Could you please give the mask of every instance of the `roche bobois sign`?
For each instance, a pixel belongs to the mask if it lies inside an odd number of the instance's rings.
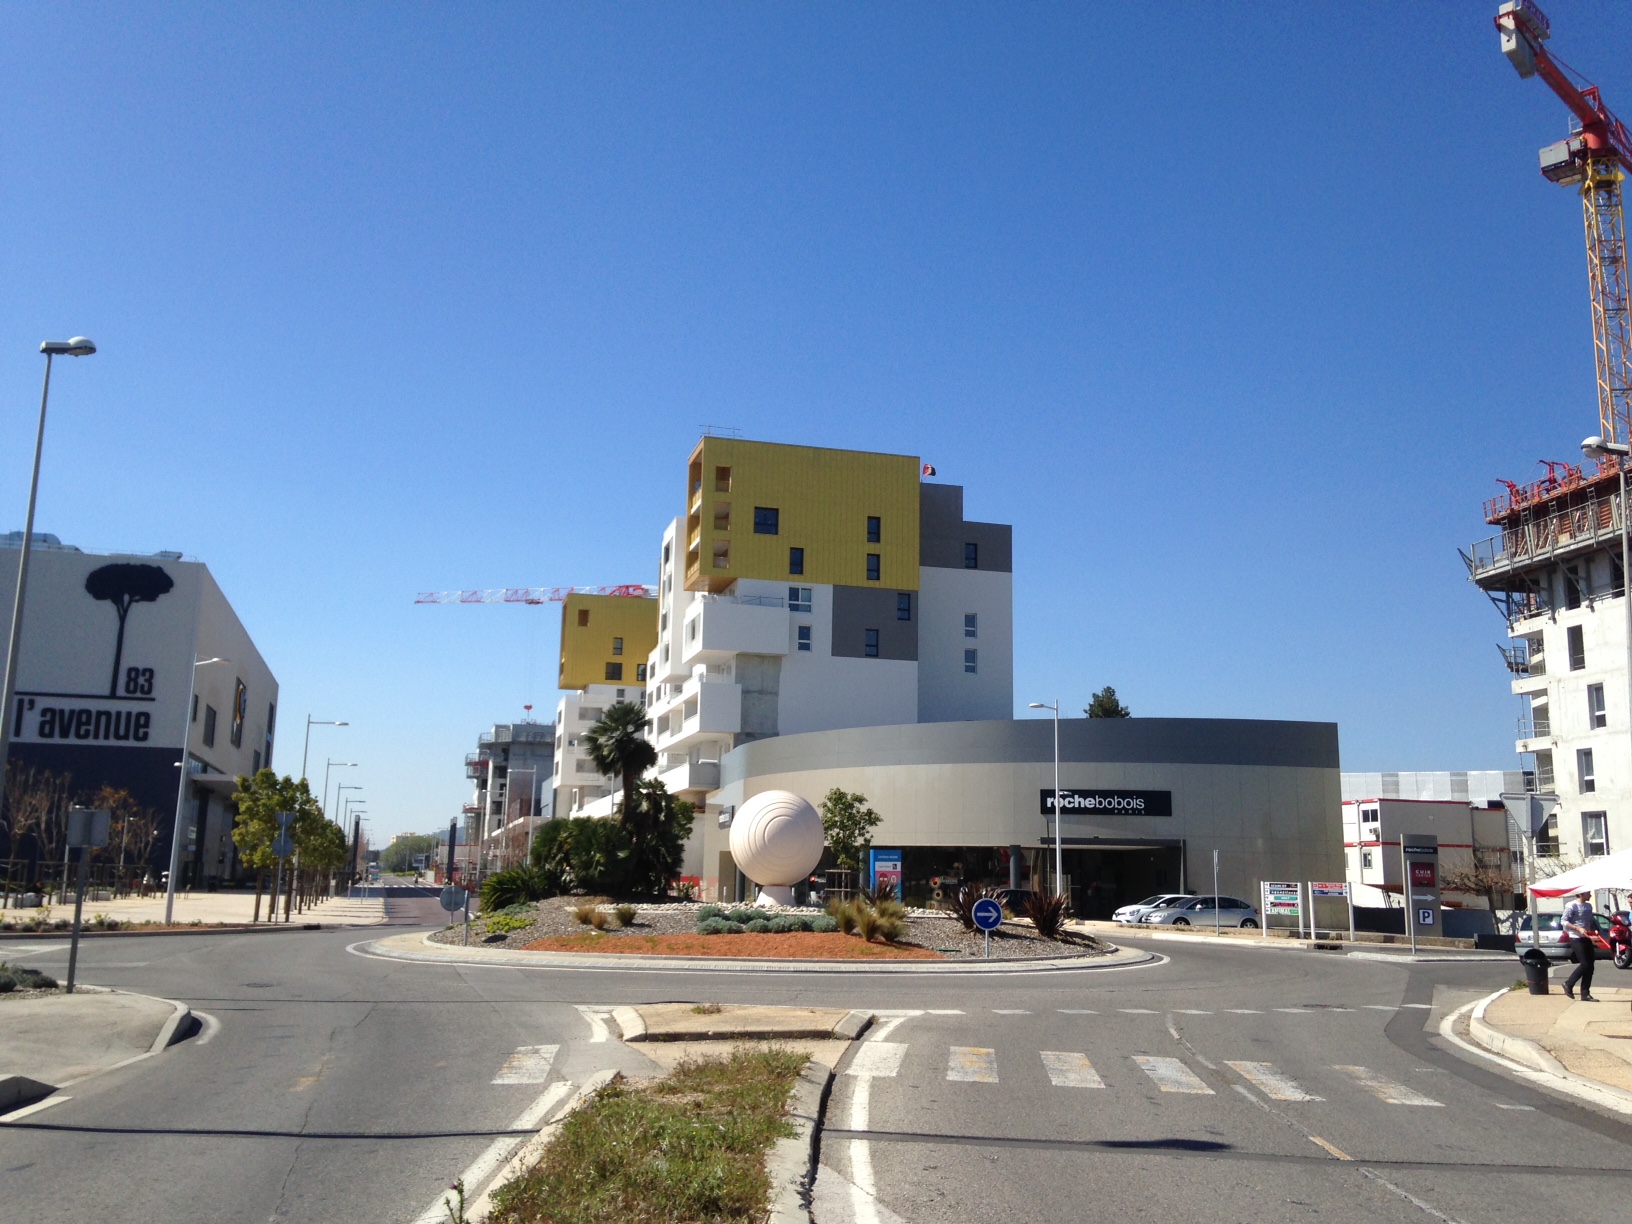
[[[1062,815],[1123,816],[1172,817],[1172,796],[1170,791],[1078,789],[1062,789],[1058,792]],[[1055,790],[1048,788],[1040,791],[1040,813],[1046,816],[1054,815]]]

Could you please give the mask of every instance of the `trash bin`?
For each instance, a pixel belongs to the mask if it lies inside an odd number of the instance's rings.
[[[1549,958],[1539,948],[1531,948],[1520,954],[1519,959],[1524,969],[1529,993],[1533,995],[1544,995],[1549,993],[1548,983],[1550,967]]]

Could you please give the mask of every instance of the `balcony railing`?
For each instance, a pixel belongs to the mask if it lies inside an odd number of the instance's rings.
[[[1546,718],[1538,718],[1526,719],[1522,718],[1517,720],[1518,739],[1525,740],[1541,738],[1551,737],[1550,720]]]
[[[1475,578],[1494,570],[1530,564],[1618,537],[1621,527],[1618,496],[1595,498],[1581,505],[1562,510],[1530,522],[1521,523],[1494,536],[1474,544],[1466,558],[1470,573]]]

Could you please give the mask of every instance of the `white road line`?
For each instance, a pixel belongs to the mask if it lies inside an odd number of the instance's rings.
[[[1076,1015],[1096,1015],[1100,1013],[1090,1009],[1074,1009],[1063,1008],[1056,1009],[1059,1014]]]
[[[1312,1014],[1304,1008],[1296,1008],[1282,1007],[1273,1009],[1273,1010],[1280,1013],[1304,1015]]]
[[[609,1041],[609,1033],[604,1018],[610,1014],[612,1009],[608,1008],[594,1008],[578,1004],[576,1008],[591,1027],[590,1043],[603,1043]]]
[[[1387,1079],[1362,1066],[1338,1065],[1334,1068],[1350,1075],[1385,1103],[1416,1106],[1443,1107],[1443,1103],[1426,1096],[1409,1087]]]
[[[908,1019],[923,1014],[919,1011],[908,1011],[906,1012],[875,1012],[875,1016],[888,1017],[881,1023],[876,1024],[869,1031],[864,1039],[867,1043],[883,1041],[898,1027]]]
[[[1308,1092],[1272,1064],[1260,1062],[1226,1060],[1225,1065],[1235,1070],[1272,1099],[1282,1101],[1322,1101],[1322,1097]]]
[[[1033,1013],[1023,1009],[991,1009],[993,1014],[1006,1015],[1028,1015]]]
[[[950,1046],[946,1080],[956,1082],[999,1083],[996,1067],[995,1051],[989,1048]]]
[[[1499,1109],[1518,1111],[1535,1111],[1533,1106],[1504,1103],[1499,1102],[1495,1104]]]
[[[1152,1009],[1134,1008],[1119,1008],[1118,1011],[1127,1014],[1150,1015],[1160,1014]]]
[[[904,1043],[878,1042],[864,1042],[859,1044],[851,1063],[843,1074],[860,1078],[895,1077],[898,1073],[908,1046]]]
[[[493,1084],[541,1084],[547,1082],[550,1076],[553,1061],[559,1050],[559,1045],[519,1046],[507,1059],[491,1082]]]
[[[1198,1095],[1214,1095],[1213,1090],[1203,1081],[1180,1059],[1171,1057],[1135,1055],[1133,1059],[1162,1092]]]
[[[1431,1010],[1432,1005],[1423,1003],[1408,1003],[1400,1005],[1403,1008],[1426,1010]]]
[[[484,1183],[498,1171],[517,1146],[530,1136],[523,1134],[501,1136],[461,1174],[467,1201],[473,1202],[482,1190]],[[536,1131],[559,1103],[571,1093],[573,1085],[559,1080],[537,1098],[507,1129],[514,1131]],[[417,1217],[413,1224],[446,1224],[450,1216],[444,1201],[452,1198],[448,1191],[438,1195],[434,1203]]]
[[[0,1116],[0,1124],[17,1121],[66,1101],[73,1099],[70,1095],[57,1095],[10,1112]]]
[[[1071,1088],[1105,1088],[1104,1083],[1085,1054],[1072,1052],[1040,1051],[1040,1055],[1053,1086]]]
[[[878,1218],[875,1208],[876,1188],[870,1156],[870,1144],[865,1140],[851,1140],[850,1145],[850,1158],[852,1191],[851,1195],[856,1224],[877,1224]],[[862,1078],[855,1084],[851,1104],[850,1129],[854,1132],[863,1133],[869,1130],[870,1078]]]
[[[1364,1005],[1365,1009],[1372,1010],[1387,1011],[1391,1012],[1399,1009],[1394,1005]]]
[[[1174,1009],[1176,1014],[1195,1015],[1210,1015],[1214,1014],[1212,1011],[1192,1009]]]
[[[926,1014],[937,1015],[962,1015],[967,1014],[963,1011],[958,1009],[928,1009]]]
[[[1261,1010],[1254,1009],[1232,1008],[1230,1009],[1225,1009],[1225,1011],[1231,1014],[1250,1015],[1258,1015],[1263,1014]]]

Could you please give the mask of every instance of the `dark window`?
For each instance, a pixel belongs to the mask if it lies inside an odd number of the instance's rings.
[[[804,549],[800,547],[789,547],[789,575],[804,575]]]
[[[272,737],[274,732],[275,724],[276,708],[275,704],[269,704],[266,725],[266,736],[269,741]]]
[[[969,613],[964,615],[964,636],[967,638],[976,638],[978,635],[978,614],[974,613]]]
[[[1582,670],[1586,667],[1583,629],[1580,625],[1567,628],[1567,641],[1570,670]]]
[[[880,581],[880,554],[867,554],[866,571],[867,581]]]
[[[881,518],[877,516],[867,516],[867,541],[874,543],[881,542]]]
[[[778,508],[755,507],[754,514],[754,533],[759,534],[777,535],[779,531],[779,512]]]
[[[976,649],[966,649],[964,652],[964,671],[969,674],[974,674],[978,673],[978,653]]]
[[[1582,597],[1582,589],[1581,576],[1577,566],[1565,566],[1562,571],[1565,586],[1566,606],[1569,610],[1581,607]]]
[[[1581,793],[1592,793],[1596,790],[1593,754],[1592,749],[1581,749],[1577,751],[1578,775],[1578,788]]]
[[[897,599],[897,619],[903,621],[910,621],[912,617],[912,595],[908,592],[899,592]]]
[[[198,718],[200,700],[199,695],[195,693],[192,698],[191,715],[190,721],[196,722]]]
[[[803,652],[810,652],[812,648],[812,628],[808,625],[797,626],[797,650]]]
[[[717,466],[715,472],[715,492],[727,493],[731,492],[732,476],[732,469],[727,466]]]
[[[968,569],[978,569],[978,545],[974,542],[966,542],[964,546],[964,567]]]
[[[1589,722],[1589,726],[1595,729],[1606,727],[1607,719],[1604,684],[1588,685],[1587,691]]]
[[[615,657],[623,655],[624,641],[623,637],[613,637],[612,653]]]
[[[260,750],[255,750],[252,755],[252,775],[258,773],[261,767],[262,756]]]
[[[868,628],[864,630],[864,656],[874,658],[879,657],[879,633],[877,629]]]
[[[666,564],[670,561],[672,545],[666,542],[663,549],[663,563]]]
[[[577,621],[578,627],[587,627],[589,624],[590,613],[588,608],[578,609],[577,616]]]
[[[215,742],[217,716],[217,712],[213,706],[206,705],[204,721],[203,742],[206,747],[213,747]]]
[[[790,611],[795,612],[810,613],[812,609],[812,588],[806,588],[789,586],[788,591],[788,606]]]
[[[647,664],[642,663],[636,665],[636,680],[644,683],[647,679]]]
[[[605,680],[611,682],[621,681],[623,678],[623,665],[620,663],[609,662],[605,664]]]

